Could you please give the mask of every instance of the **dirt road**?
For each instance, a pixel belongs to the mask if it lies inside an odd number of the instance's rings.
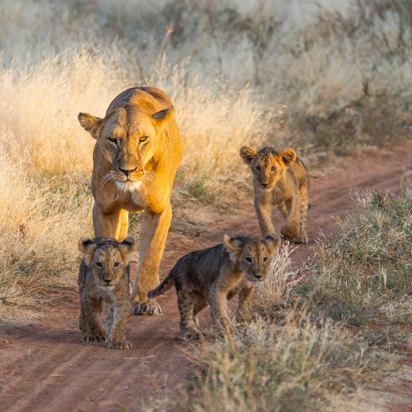
[[[41,320],[31,325],[19,328],[8,327],[0,337],[0,409],[6,411],[64,411],[85,410],[112,411],[120,404],[128,410],[136,410],[142,398],[156,389],[160,394],[182,381],[191,369],[190,363],[178,348],[187,345],[179,339],[178,312],[174,290],[159,299],[165,315],[156,317],[132,317],[128,335],[134,347],[131,351],[108,350],[101,344],[80,344],[81,335],[77,328],[77,319],[79,311],[77,289],[73,288],[54,290],[55,303],[45,309]],[[412,143],[406,143],[393,149],[363,153],[344,161],[321,176],[312,178],[310,192],[311,209],[308,218],[310,245],[299,245],[293,256],[296,267],[305,260],[310,252],[310,247],[321,232],[330,233],[336,230],[335,218],[342,217],[354,206],[351,193],[362,191],[367,188],[386,189],[399,193],[401,177],[412,173]],[[223,233],[259,235],[257,222],[252,202],[238,206],[235,217],[223,216],[217,224],[194,237],[171,235],[168,242],[169,250],[165,254],[161,269],[161,277],[165,276],[168,270],[180,256],[189,251],[220,243]],[[200,322],[207,320],[209,315],[203,314]],[[275,218],[281,217],[275,212]]]

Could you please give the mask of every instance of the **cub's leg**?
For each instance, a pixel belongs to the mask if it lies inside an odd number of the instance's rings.
[[[114,319],[114,309],[113,304],[110,304],[106,317],[105,328],[109,333],[112,328]]]
[[[84,311],[84,315],[87,329],[86,334],[83,338],[84,342],[107,340],[107,333],[104,327],[100,316],[103,303],[102,299],[98,298],[90,297],[84,295],[81,297],[82,303],[82,307]]]
[[[275,232],[275,230],[271,218],[271,203],[267,201],[263,202],[256,199],[256,196],[254,204],[263,237]]]
[[[227,307],[226,303],[228,291],[223,288],[218,279],[218,280],[213,283],[209,292],[209,303],[211,311],[213,326],[215,330],[219,331],[225,329],[229,326],[229,319],[227,313]]]
[[[251,308],[256,291],[256,287],[252,285],[246,285],[239,293],[239,305],[236,314],[236,321],[240,323],[248,322],[252,319],[251,312]]]
[[[278,208],[279,210],[282,214],[284,218],[286,218],[288,213],[287,206],[286,208],[286,203],[284,201],[279,204],[278,203]]]
[[[183,339],[186,341],[197,339],[199,339],[199,332],[195,324],[194,319],[195,318],[194,311],[194,305],[195,303],[193,293],[192,293],[186,289],[178,290],[177,296],[178,300],[178,306],[180,314],[180,328]]]
[[[206,307],[208,306],[208,304],[206,300],[202,298],[198,297],[196,297],[193,310],[193,321],[197,329],[198,328],[199,329],[198,313]]]
[[[294,242],[299,240],[300,224],[300,196],[296,196],[286,201],[287,212],[287,217],[281,229],[281,233],[285,239]]]
[[[86,333],[87,331],[87,327],[86,320],[84,312],[84,310],[81,306],[81,309],[78,321],[78,327],[80,331]]]
[[[132,306],[128,296],[121,302],[115,302],[111,305],[111,309],[113,312],[113,321],[111,329],[109,330],[109,334],[108,339],[106,344],[108,348],[117,349],[131,349],[132,346],[131,343],[126,340],[126,333]]]
[[[300,189],[301,200],[300,207],[300,232],[299,239],[300,243],[308,243],[307,227],[307,223],[308,203],[309,203],[308,198],[308,187],[303,185]]]

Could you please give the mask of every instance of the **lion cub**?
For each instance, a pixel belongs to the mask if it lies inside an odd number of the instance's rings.
[[[192,252],[180,258],[160,285],[148,293],[150,299],[156,297],[171,289],[173,282],[176,288],[180,318],[180,329],[184,340],[198,339],[199,335],[197,314],[209,304],[215,329],[225,328],[228,323],[226,301],[237,295],[239,296],[239,304],[236,317],[237,321],[249,317],[249,306],[253,298],[258,282],[264,280],[269,270],[270,262],[275,250],[280,245],[280,239],[276,234],[268,235],[264,240],[241,236],[231,238],[225,234],[223,243],[207,249]]]
[[[83,255],[79,271],[78,282],[80,296],[81,312],[79,318],[79,329],[87,334],[83,337],[83,342],[106,340],[106,347],[120,349],[130,349],[131,345],[126,339],[126,333],[128,320],[131,313],[131,303],[129,293],[129,281],[126,269],[129,256],[135,249],[135,243],[132,237],[128,237],[121,243],[110,237],[98,237],[94,239],[80,239],[78,246]],[[109,308],[106,319],[106,329],[102,322],[101,315],[105,302],[109,304]]]
[[[278,153],[271,147],[265,147],[257,152],[252,147],[244,146],[240,150],[240,155],[246,164],[248,164],[254,176],[254,204],[263,236],[275,232],[271,217],[271,205],[278,206],[285,219],[281,231],[284,238],[294,243],[308,243],[307,228],[308,195],[309,179],[307,169],[303,163],[297,156],[294,150],[290,148]]]

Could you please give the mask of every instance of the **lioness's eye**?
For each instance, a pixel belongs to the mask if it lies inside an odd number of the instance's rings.
[[[109,141],[113,143],[117,144],[117,139],[115,138],[108,138]]]
[[[256,166],[256,170],[260,171],[261,169],[261,167],[260,166]]]
[[[99,262],[95,262],[98,267],[102,267],[102,262],[101,262],[97,261]]]
[[[139,138],[139,142],[146,142],[144,141],[148,140],[148,136],[142,136]]]
[[[121,264],[119,262],[115,262],[114,265],[114,267],[117,267]]]
[[[263,262],[267,262],[268,258],[269,257],[264,257],[263,260]]]
[[[272,172],[275,172],[276,171],[276,167],[272,166],[271,169]]]
[[[252,261],[252,258],[250,257],[245,257],[245,260],[249,263],[253,262]]]

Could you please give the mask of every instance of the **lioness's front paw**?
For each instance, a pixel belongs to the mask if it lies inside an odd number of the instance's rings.
[[[105,341],[107,338],[107,332],[103,333],[104,332],[95,332],[93,333],[89,333],[84,336],[83,335],[82,341],[85,343],[96,341],[96,342]]]
[[[107,347],[111,349],[118,349],[127,350],[132,349],[132,344],[124,339],[120,340],[115,340],[109,339],[106,344]]]
[[[158,315],[162,315],[162,310],[160,305],[155,301],[150,302],[146,301],[141,301],[139,302],[135,302],[132,311],[132,315],[148,315],[153,316]]]

